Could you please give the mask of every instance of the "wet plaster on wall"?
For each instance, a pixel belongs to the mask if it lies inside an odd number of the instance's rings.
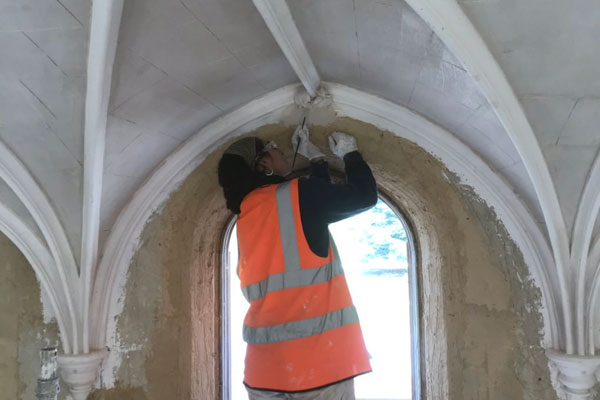
[[[13,399],[34,399],[36,381],[39,375],[40,367],[40,360],[39,351],[44,347],[59,345],[58,329],[55,322],[44,323],[40,287],[32,268],[16,246],[5,236],[0,233],[0,385],[2,389],[0,398]],[[64,392],[59,398],[64,399]]]
[[[311,137],[327,154],[326,136],[337,129],[354,135],[365,158],[371,165],[381,190],[393,199],[413,226],[418,248],[421,291],[422,378],[426,399],[554,399],[556,395],[551,385],[546,359],[540,346],[543,325],[540,313],[540,292],[532,282],[521,253],[494,212],[438,160],[413,143],[364,123],[341,117],[326,126],[311,126]],[[231,213],[226,211],[216,175],[218,159],[232,139],[218,148],[191,174],[144,228],[143,241],[130,266],[124,309],[118,324],[121,347],[114,350],[123,357],[115,388],[96,391],[94,399],[217,399],[220,391],[219,351],[220,321],[219,281],[222,232]],[[264,126],[251,133],[267,140],[277,140],[291,160],[293,154],[289,139],[291,128],[282,124]],[[341,161],[330,158],[332,169],[342,169]],[[299,158],[298,169],[308,164]]]

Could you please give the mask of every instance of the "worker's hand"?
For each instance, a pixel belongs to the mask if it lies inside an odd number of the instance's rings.
[[[358,148],[354,137],[348,134],[340,132],[333,132],[329,138],[329,145],[332,152],[338,157],[343,159],[344,156],[349,153],[358,150]]]
[[[324,157],[324,154],[320,151],[318,147],[312,143],[309,139],[309,134],[308,129],[305,125],[304,127],[298,126],[292,136],[292,147],[295,152],[298,147],[298,154],[303,156],[310,160],[321,157]],[[298,145],[298,140],[300,142]]]

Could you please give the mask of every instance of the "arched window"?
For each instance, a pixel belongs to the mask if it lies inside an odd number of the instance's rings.
[[[420,400],[420,389],[418,288],[416,268],[416,256],[412,234],[405,220],[391,202],[381,196],[376,206],[351,218],[330,225],[330,231],[336,242],[353,299],[358,312],[367,348],[371,357],[373,372],[355,378],[356,399],[373,399]],[[247,399],[247,393],[242,383],[245,351],[246,346],[242,338],[242,324],[248,305],[241,292],[239,279],[236,273],[238,255],[235,234],[235,218],[228,224],[225,234],[223,253],[222,290],[222,380],[223,400],[238,400]]]

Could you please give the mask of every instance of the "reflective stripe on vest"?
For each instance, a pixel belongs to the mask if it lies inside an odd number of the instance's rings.
[[[345,308],[328,313],[322,316],[281,324],[264,327],[249,327],[244,324],[243,333],[243,337],[246,342],[250,344],[262,344],[273,343],[302,338],[321,333],[325,331],[338,328],[351,323],[358,322],[358,316],[354,306],[350,306]]]
[[[267,279],[261,281],[247,286],[242,289],[243,294],[249,302],[257,300],[266,296],[270,292],[292,288],[296,288],[326,282],[330,280],[337,275],[343,274],[343,270],[339,262],[335,261],[333,263],[317,268],[301,270],[270,275]]]
[[[288,181],[279,185],[276,192],[276,201],[280,228],[281,242],[283,251],[285,266],[285,272],[299,271],[301,269],[297,241],[293,212],[291,193],[290,182]]]
[[[280,234],[285,266],[285,272],[271,275],[259,282],[243,287],[242,292],[249,302],[265,297],[268,293],[286,289],[303,287],[330,281],[333,277],[344,273],[333,238],[329,237],[334,256],[333,263],[316,268],[301,269],[292,202],[290,182],[284,182],[277,187],[276,194],[276,200]],[[353,305],[321,316],[282,324],[260,327],[249,327],[244,325],[243,332],[244,340],[250,344],[259,344],[272,343],[311,336],[358,321],[358,316]]]

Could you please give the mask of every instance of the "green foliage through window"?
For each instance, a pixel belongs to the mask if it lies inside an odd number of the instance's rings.
[[[343,236],[352,238],[352,252],[359,257],[349,261],[359,267],[364,275],[389,275],[402,276],[407,273],[407,235],[401,222],[396,214],[380,199],[374,207],[362,213],[347,220],[334,224],[341,234],[343,231]],[[345,264],[349,260],[344,260]]]

